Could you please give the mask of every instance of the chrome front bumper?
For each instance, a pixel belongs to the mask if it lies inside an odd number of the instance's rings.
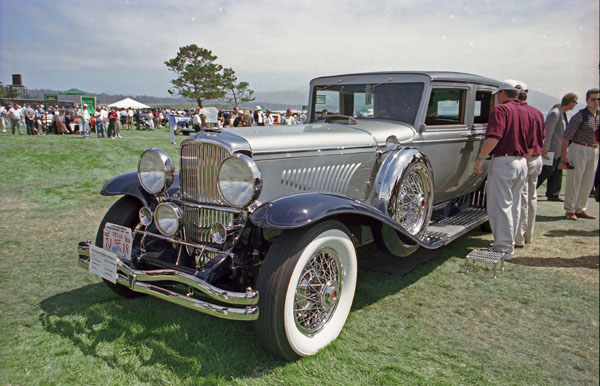
[[[259,313],[257,305],[258,301],[258,292],[249,288],[245,293],[226,291],[216,287],[192,275],[175,270],[165,269],[144,271],[132,269],[117,257],[117,283],[137,292],[147,294],[199,312],[224,319],[249,321],[257,319]],[[183,284],[192,289],[197,290],[210,298],[226,304],[246,306],[242,308],[234,308],[208,303],[195,298],[177,293],[150,283],[159,281],[168,281]],[[89,241],[83,241],[78,244],[79,264],[84,269],[89,270]]]

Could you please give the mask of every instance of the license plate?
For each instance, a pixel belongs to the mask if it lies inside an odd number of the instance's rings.
[[[90,257],[89,272],[93,273],[115,284],[116,284],[117,274],[117,255],[111,252],[93,245],[90,245]]]
[[[113,253],[123,260],[130,261],[131,259],[132,233],[130,228],[125,227],[110,223],[106,223],[103,233],[103,245],[104,249]]]

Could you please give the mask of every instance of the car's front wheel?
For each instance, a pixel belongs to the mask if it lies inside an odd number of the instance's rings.
[[[270,352],[281,359],[290,360],[314,354],[334,340],[340,333],[348,316],[354,297],[357,273],[356,253],[347,228],[337,221],[328,221],[314,225],[308,229],[285,231],[275,242],[268,252],[266,256],[258,278],[257,286],[260,296],[259,304],[260,316],[255,326],[261,341]]]
[[[99,227],[96,238],[95,245],[101,248],[103,247],[103,234],[106,223],[111,223],[130,228],[133,232],[139,224],[139,217],[138,213],[143,204],[140,201],[130,196],[124,196],[115,202],[105,215]],[[133,291],[126,287],[119,284],[114,284],[104,279],[104,281],[110,289],[119,295],[126,298],[131,298],[143,296],[143,294]]]

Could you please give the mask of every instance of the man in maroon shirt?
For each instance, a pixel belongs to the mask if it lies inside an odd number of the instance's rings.
[[[528,149],[533,148],[533,142],[528,130],[522,127],[524,114],[517,98],[519,94],[516,81],[508,80],[501,84],[496,94],[499,105],[495,106],[490,115],[486,131],[486,138],[474,167],[474,172],[478,174],[482,173],[482,165],[484,160],[491,156],[486,188],[487,202],[487,211],[494,238],[492,251],[502,253],[505,260],[510,260],[513,249],[520,209],[520,197],[527,173],[527,166],[526,157],[528,153]]]
[[[115,138],[115,132],[119,117],[115,107],[112,107],[109,113],[108,114],[109,126],[108,124],[107,136],[110,140],[111,139]]]
[[[542,170],[543,162],[541,155],[543,151],[545,136],[545,122],[543,114],[537,109],[527,103],[528,88],[524,82],[519,81],[520,90],[519,99],[522,109],[527,113],[528,123],[530,134],[533,138],[533,148],[531,156],[528,160],[527,165],[527,177],[523,189],[521,197],[521,214],[515,240],[515,247],[523,247],[525,243],[531,243],[533,237],[537,207],[537,193],[536,188],[538,178]]]

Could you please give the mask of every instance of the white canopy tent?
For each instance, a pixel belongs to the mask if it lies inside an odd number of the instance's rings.
[[[110,109],[111,107],[120,108],[145,109],[147,109],[151,107],[149,106],[134,100],[130,98],[126,98],[124,99],[116,102],[109,105],[108,106]]]

